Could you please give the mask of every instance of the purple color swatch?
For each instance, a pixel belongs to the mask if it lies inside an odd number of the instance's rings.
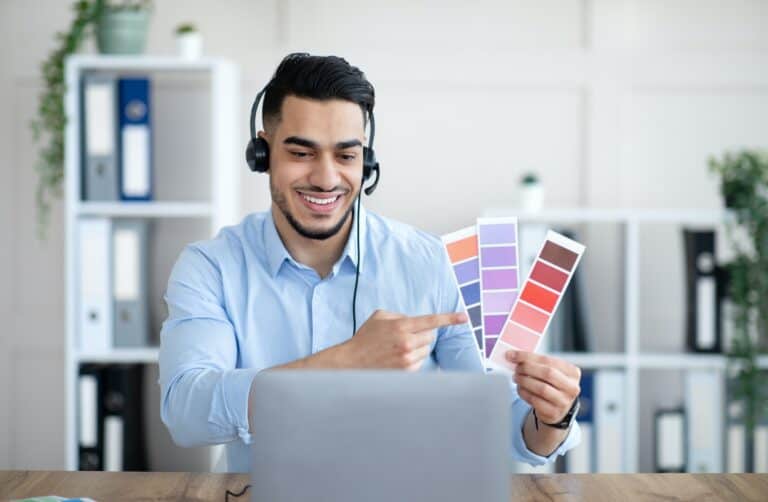
[[[483,267],[516,266],[516,250],[514,246],[505,247],[485,247],[481,248]]]
[[[517,269],[497,269],[495,270],[483,270],[482,272],[483,290],[500,289],[518,289]]]
[[[474,258],[470,260],[454,266],[455,273],[458,283],[461,285],[471,281],[479,279],[479,262],[477,258]]]
[[[486,337],[485,340],[485,347],[486,357],[490,357],[490,355],[498,339],[498,337]]]
[[[505,313],[509,313],[518,295],[518,291],[505,291],[503,292],[484,292],[482,298],[482,304],[487,312]]]
[[[502,329],[507,318],[509,314],[504,314],[500,315],[489,315],[485,316],[484,321],[485,334],[489,335],[497,335],[501,333]]]
[[[479,245],[492,244],[511,244],[516,242],[516,233],[515,225],[511,223],[507,223],[503,224],[483,224],[479,226]]]

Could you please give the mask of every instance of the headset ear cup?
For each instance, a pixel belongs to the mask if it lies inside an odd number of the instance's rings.
[[[378,167],[376,159],[374,150],[367,147],[363,147],[363,179],[367,180],[371,177],[373,170]]]
[[[379,181],[380,173],[380,165],[376,159],[374,150],[366,147],[364,147],[363,156],[364,154],[363,175],[363,182],[368,181],[375,173],[375,180],[371,185],[364,189],[365,195],[371,195],[376,188]]]
[[[246,150],[246,160],[251,171],[256,172],[266,172],[269,167],[269,145],[263,138],[257,137],[250,141]]]

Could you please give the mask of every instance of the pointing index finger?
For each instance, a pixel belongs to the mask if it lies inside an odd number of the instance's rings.
[[[458,313],[454,312],[452,313],[434,314],[412,317],[403,320],[403,328],[407,331],[412,332],[416,332],[429,330],[444,326],[462,324],[467,322],[467,316],[463,313]]]

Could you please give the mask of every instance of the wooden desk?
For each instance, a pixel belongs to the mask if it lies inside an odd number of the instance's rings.
[[[622,502],[631,500],[700,501],[768,501],[768,474],[555,474],[551,475],[513,475],[511,479],[513,500],[541,501],[557,501],[576,500]],[[237,493],[250,481],[247,474],[174,473],[118,473],[50,471],[0,471],[0,500],[48,495],[58,495],[68,497],[89,497],[98,501],[176,500],[199,501],[223,501],[227,489]],[[249,501],[250,489],[244,496],[230,500]]]

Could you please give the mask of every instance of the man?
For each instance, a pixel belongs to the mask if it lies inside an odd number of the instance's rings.
[[[447,370],[484,371],[440,240],[416,229],[369,212],[354,203],[362,187],[366,119],[374,108],[374,90],[361,71],[340,58],[291,54],[282,61],[265,91],[262,130],[257,134],[268,146],[268,171],[272,201],[270,212],[248,215],[240,224],[223,229],[216,238],[186,246],[172,271],[165,296],[170,313],[161,331],[160,380],[162,391],[161,417],[178,445],[191,446],[226,443],[229,471],[249,472],[249,391],[254,375],[264,370],[330,368],[397,368],[410,371]],[[510,351],[506,356],[518,365],[512,389],[511,454],[518,460],[539,466],[579,443],[579,426],[567,418],[573,415],[579,392],[580,369],[565,361],[541,355]],[[352,290],[356,290],[355,318],[364,321],[353,335]]]

